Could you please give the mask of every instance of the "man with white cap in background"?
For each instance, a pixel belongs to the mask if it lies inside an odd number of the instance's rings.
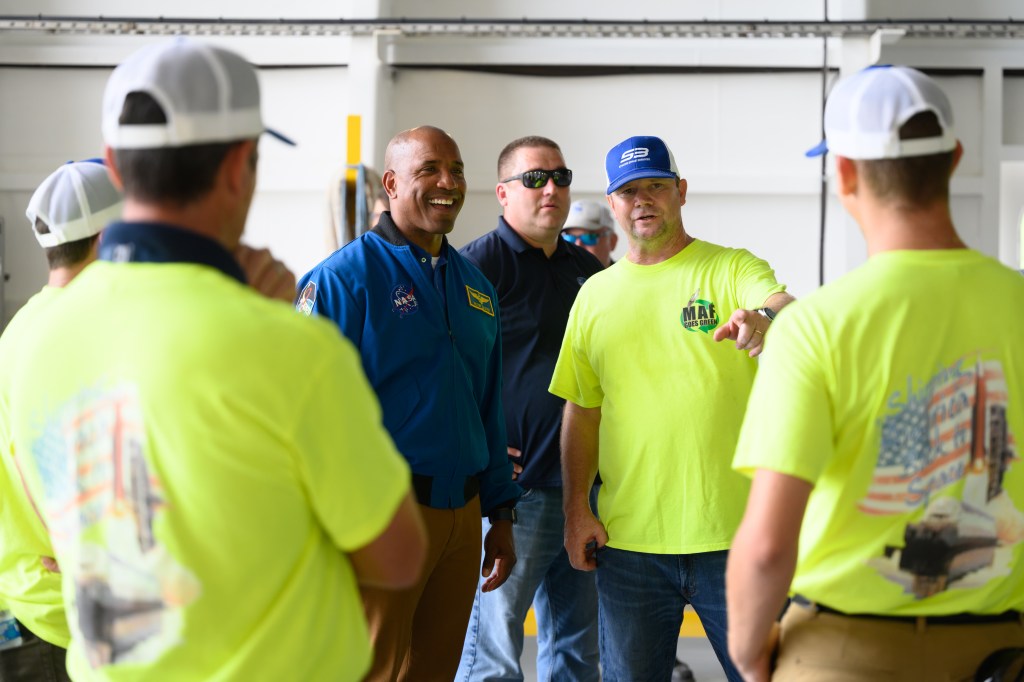
[[[933,80],[913,68],[870,67],[839,82],[828,98],[824,117],[825,141],[808,154],[834,153],[837,194],[866,237],[868,262],[805,298],[773,325],[771,350],[765,355],[751,396],[733,467],[754,478],[749,501],[728,565],[729,641],[733,658],[747,679],[937,680],[991,679],[979,666],[996,650],[1024,646],[1024,470],[1019,461],[1024,422],[1024,282],[1017,272],[965,246],[951,219],[948,183],[963,151],[954,134],[951,103]],[[773,624],[789,590],[795,595],[781,623],[781,644],[774,676],[770,669],[776,632]]]
[[[423,530],[410,490],[408,469],[381,425],[380,410],[352,348],[329,324],[296,316],[290,306],[266,299],[251,289],[234,254],[243,231],[255,186],[258,139],[263,131],[256,71],[238,55],[209,44],[180,38],[145,46],[114,70],[104,93],[103,130],[108,168],[125,195],[123,218],[106,229],[98,258],[31,328],[12,382],[12,426],[19,467],[47,526],[61,567],[71,637],[67,667],[74,680],[362,679],[372,656],[356,584],[398,588],[418,578],[425,550]]]
[[[607,267],[614,262],[610,257],[617,244],[618,237],[615,231],[615,222],[607,206],[596,201],[581,200],[572,203],[561,233],[563,239],[585,249],[597,258],[603,266]]]
[[[562,429],[562,455],[566,550],[574,568],[595,571],[600,604],[602,673],[605,682],[670,679],[685,604],[693,605],[730,680],[739,679],[727,655],[724,572],[728,547],[742,513],[746,482],[729,468],[742,417],[743,401],[752,383],[765,332],[775,312],[792,300],[767,263],[744,250],[721,247],[689,236],[680,214],[688,191],[666,144],[658,137],[632,136],[607,153],[608,203],[629,240],[628,257],[589,279],[575,300],[549,391],[567,400]],[[599,467],[602,483],[599,498],[600,521],[591,511],[587,497]],[[717,342],[729,338],[736,346]]]
[[[12,620],[5,631],[0,650],[0,681],[68,680],[64,659],[70,638],[61,593],[61,576],[54,570],[52,546],[46,530],[26,494],[13,455],[10,426],[10,378],[22,355],[25,335],[63,287],[96,258],[99,233],[107,223],[121,217],[122,194],[114,187],[101,160],[64,164],[44,180],[31,197],[26,212],[36,238],[45,253],[49,268],[48,283],[17,312],[0,337],[0,536],[0,608],[6,607]]]

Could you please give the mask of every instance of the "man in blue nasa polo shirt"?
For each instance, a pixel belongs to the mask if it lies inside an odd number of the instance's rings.
[[[559,435],[564,401],[547,392],[571,309],[583,281],[603,268],[600,262],[585,250],[570,244],[559,235],[570,209],[569,187],[572,178],[558,145],[547,137],[531,136],[509,142],[499,156],[496,195],[504,211],[496,229],[467,245],[461,252],[480,267],[496,289],[500,309],[504,373],[503,395],[510,456],[523,468],[517,480],[528,491],[517,506],[518,522],[514,529],[518,560],[516,569],[502,590],[486,593],[483,581],[476,597],[456,681],[467,682],[502,679],[522,679],[523,624],[532,601],[537,617],[539,637],[538,679],[598,680],[597,593],[593,574],[573,569],[564,548]]]
[[[501,397],[501,338],[495,290],[481,272],[450,247],[446,239],[463,204],[466,186],[461,155],[455,141],[441,129],[425,126],[399,133],[387,146],[383,182],[392,207],[369,232],[335,252],[300,280],[299,310],[331,318],[360,351],[364,369],[382,404],[385,425],[412,468],[414,487],[428,531],[429,552],[421,583],[406,591],[362,590],[375,651],[375,661],[368,680],[452,680],[456,671],[479,571],[489,592],[506,580],[515,562],[512,528],[515,503],[521,494],[507,456],[505,423]],[[485,555],[481,572],[481,513],[490,517],[491,529],[482,543]]]

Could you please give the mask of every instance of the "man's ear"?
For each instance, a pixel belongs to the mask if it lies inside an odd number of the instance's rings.
[[[951,167],[950,172],[950,177],[957,167],[962,157],[963,153],[963,147],[960,141],[957,139],[957,143],[953,153],[953,158]]]
[[[498,183],[495,188],[496,194],[497,199],[499,203],[503,208],[507,206],[507,188],[504,183]]]
[[[227,189],[233,194],[243,194],[246,186],[245,178],[250,164],[250,160],[254,150],[255,140],[246,140],[230,147],[221,165],[219,174]]]
[[[678,184],[679,191],[680,195],[680,206],[685,205],[686,201],[686,195],[688,187],[687,181],[680,177]]]
[[[124,188],[122,179],[119,170],[116,165],[114,150],[105,145],[104,148],[104,161],[108,174],[113,184],[120,192],[124,193]]]
[[[836,186],[839,197],[856,195],[858,188],[859,180],[857,164],[854,160],[841,156],[836,155],[837,182]]]
[[[382,184],[390,200],[397,198],[397,186],[395,174],[394,170],[386,170],[382,177]]]

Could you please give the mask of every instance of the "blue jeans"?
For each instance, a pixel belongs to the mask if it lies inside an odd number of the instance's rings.
[[[600,652],[604,682],[663,682],[670,679],[685,605],[690,604],[698,614],[712,646],[730,682],[743,682],[728,656],[725,574],[728,551],[721,551],[680,555],[662,555],[627,551],[605,547],[598,550],[596,576],[600,607]]]
[[[456,681],[520,681],[524,679],[520,663],[524,637],[523,624],[532,601],[538,625],[537,677],[539,681],[560,680],[598,681],[597,600],[594,574],[575,570],[570,565],[563,543],[562,488],[528,489],[517,505],[518,521],[513,530],[518,561],[505,584],[490,593],[481,593],[479,582]],[[490,526],[485,519],[483,531],[485,535]],[[590,499],[593,506],[596,501],[596,491]]]

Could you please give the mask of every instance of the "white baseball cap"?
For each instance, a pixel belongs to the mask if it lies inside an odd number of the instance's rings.
[[[70,162],[60,167],[43,181],[30,198],[26,213],[38,242],[44,249],[90,237],[99,233],[107,224],[120,218],[122,207],[122,196],[113,184],[102,161],[95,159],[81,162]],[[40,233],[36,228],[37,218],[48,226],[50,233]]]
[[[167,148],[256,138],[265,131],[290,145],[295,143],[279,133],[265,128],[261,118],[259,85],[255,69],[239,55],[216,46],[182,37],[144,47],[131,55],[115,69],[107,83],[103,99],[102,130],[105,143],[113,149]],[[119,120],[127,94],[140,91],[151,96],[163,109],[168,122],[152,124],[120,124]]]
[[[918,70],[903,66],[880,65],[869,67],[840,81],[828,96],[824,117],[825,140],[805,154],[810,158],[829,152],[855,160],[889,159],[919,156],[949,151],[956,147],[957,141],[952,128],[953,116],[951,104],[936,82]],[[935,113],[942,131],[941,136],[900,140],[899,128],[916,114],[929,111]]]
[[[607,206],[595,201],[582,200],[573,202],[570,207],[569,213],[563,229],[577,228],[589,231],[600,231],[604,229],[614,229],[614,220]]]

